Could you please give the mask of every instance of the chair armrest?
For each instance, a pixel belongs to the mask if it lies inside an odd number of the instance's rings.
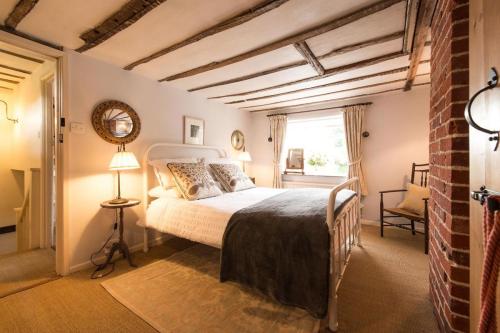
[[[380,194],[388,193],[401,192],[405,192],[408,190],[404,189],[399,189],[397,190],[393,190],[379,191]]]

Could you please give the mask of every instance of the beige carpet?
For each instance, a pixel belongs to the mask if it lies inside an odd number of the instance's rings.
[[[394,333],[402,332],[438,332],[428,297],[428,270],[427,257],[423,253],[423,239],[421,235],[413,236],[409,232],[393,229],[387,229],[385,239],[378,237],[378,228],[365,226],[363,230],[365,245],[363,249],[355,249],[340,291],[339,307],[340,327],[339,332]],[[86,270],[1,299],[0,300],[0,319],[1,331],[16,333],[21,332],[125,332],[143,333],[157,332],[152,327],[112,297],[100,284],[109,278],[97,280],[89,280],[91,270]],[[192,245],[188,242],[175,239],[162,246],[155,247],[147,254],[137,252],[134,256],[135,263],[142,267],[165,258]],[[108,277],[115,277],[134,270],[127,265],[125,261],[119,260],[115,272]]]
[[[0,298],[16,292],[39,285],[57,278],[55,270],[55,257],[53,249],[40,249],[19,253],[14,253],[0,256]]]
[[[164,260],[159,261],[142,268],[103,282],[103,286],[119,301],[154,327],[161,332],[187,333],[192,332],[308,332],[318,331],[319,321],[311,317],[306,311],[291,307],[282,306],[234,283],[222,283],[218,282],[220,251],[203,245],[195,245]]]

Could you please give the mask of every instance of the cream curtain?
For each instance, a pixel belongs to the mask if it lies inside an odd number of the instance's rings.
[[[344,127],[346,138],[346,143],[349,163],[348,178],[359,177],[361,189],[361,194],[366,196],[368,193],[362,169],[362,157],[361,146],[362,130],[365,108],[366,110],[366,105],[356,105],[347,107],[343,110],[344,118]]]
[[[287,115],[276,115],[274,116],[270,116],[271,136],[273,140],[274,151],[273,152],[273,188],[282,188],[282,183],[280,165],[281,158],[283,145],[286,133],[287,121]]]

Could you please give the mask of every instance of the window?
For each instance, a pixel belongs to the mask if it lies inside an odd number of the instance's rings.
[[[287,129],[283,153],[284,157],[283,162],[283,171],[286,165],[286,157],[288,149],[299,148],[304,149],[304,171],[306,175],[337,176],[346,176],[348,169],[348,162],[342,114],[338,115],[318,118],[298,119],[288,119]]]

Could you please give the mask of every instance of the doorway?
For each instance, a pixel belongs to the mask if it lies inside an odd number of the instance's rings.
[[[56,111],[57,97],[56,81],[58,68],[57,59],[4,42],[0,42],[0,172],[0,203],[0,298],[56,278],[56,248],[55,244],[57,201],[57,167],[56,132],[58,128]]]

